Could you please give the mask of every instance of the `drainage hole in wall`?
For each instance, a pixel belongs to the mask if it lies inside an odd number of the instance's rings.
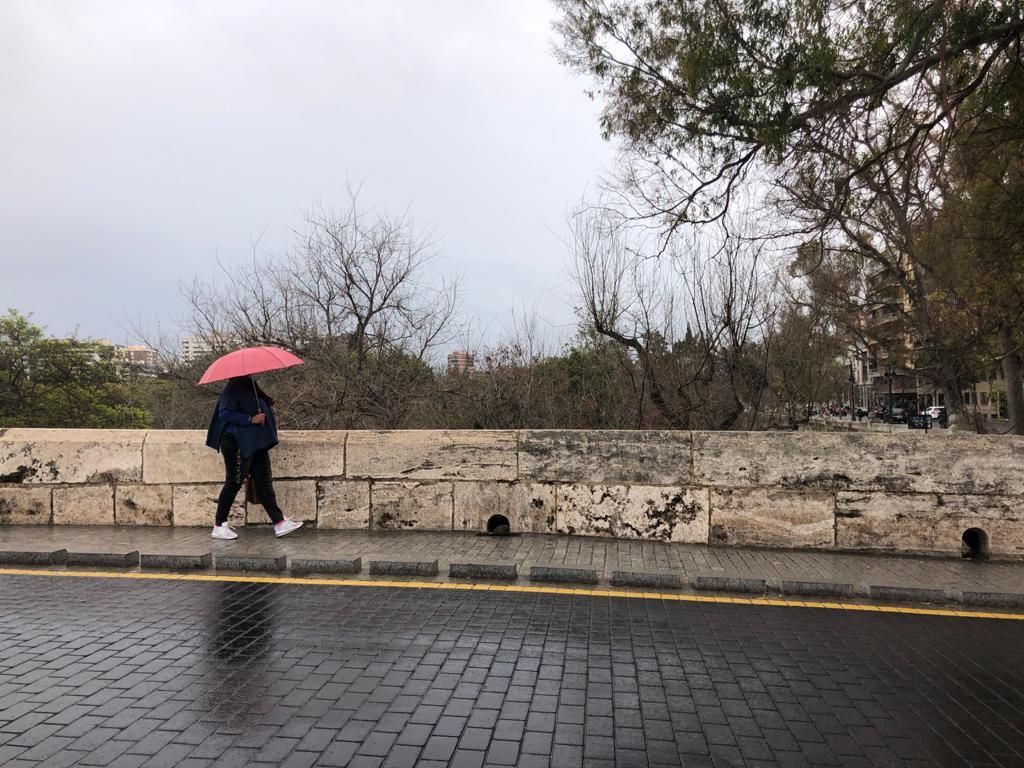
[[[965,530],[962,536],[962,542],[961,553],[964,558],[979,559],[987,559],[990,555],[989,540],[988,535],[983,529],[977,528],[970,528]]]
[[[502,536],[510,535],[511,531],[510,524],[508,518],[503,515],[495,514],[488,519],[486,526],[486,530],[489,535]]]

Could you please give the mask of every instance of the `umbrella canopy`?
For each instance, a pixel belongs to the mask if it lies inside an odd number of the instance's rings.
[[[303,360],[285,350],[270,346],[260,346],[241,349],[220,357],[211,364],[201,378],[198,384],[206,384],[241,376],[246,376],[269,371],[283,369],[302,364]]]

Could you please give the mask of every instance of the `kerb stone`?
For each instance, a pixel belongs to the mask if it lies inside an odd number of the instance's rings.
[[[530,568],[529,581],[538,582],[574,583],[593,585],[599,584],[599,577],[597,570],[592,568],[580,568],[551,565],[547,566],[541,565],[535,565]]]
[[[213,553],[195,554],[142,553],[140,557],[141,568],[167,569],[178,570],[207,569],[213,567]]]
[[[413,576],[434,577],[439,574],[438,560],[426,561],[370,560],[369,565],[369,575],[394,575]]]
[[[464,578],[494,580],[516,580],[518,576],[518,571],[516,563],[487,562],[483,563],[461,562],[451,562],[449,566],[449,576],[453,578]]]
[[[679,589],[683,586],[681,575],[676,573],[658,572],[613,571],[609,582],[614,586]]]
[[[316,559],[312,558],[291,558],[289,565],[292,574],[360,574],[362,567],[361,557],[351,558]]]

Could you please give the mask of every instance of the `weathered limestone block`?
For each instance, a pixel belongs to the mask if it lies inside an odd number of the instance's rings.
[[[711,520],[710,543],[737,546],[758,546],[789,548],[834,547],[834,495],[827,491],[797,491],[766,489],[712,489],[711,494]]]
[[[186,483],[223,482],[224,474],[223,456],[205,445],[206,433],[192,430],[164,430],[150,432],[145,445],[145,483]],[[279,433],[280,443],[270,452],[274,478],[300,478],[341,477],[344,473],[344,453],[345,433],[334,431],[283,431]]]
[[[370,523],[370,484],[365,481],[340,481],[322,481],[317,484],[317,527],[327,529],[353,529],[368,530]]]
[[[169,526],[172,522],[172,490],[171,486],[118,485],[115,494],[115,521],[117,525]]]
[[[317,515],[316,480],[274,480],[273,485],[278,504],[285,516],[293,520],[308,521],[316,521]],[[247,525],[256,524],[270,524],[270,519],[262,505],[246,503],[246,521]],[[244,489],[240,492],[239,497],[244,497]]]
[[[199,526],[207,526],[212,528],[215,519],[217,500],[222,486],[218,484],[197,484],[193,485],[174,485],[172,499],[174,525],[178,527]],[[244,489],[238,494],[229,514],[228,522],[231,527],[244,526],[245,520]]]
[[[43,487],[22,487],[0,486],[0,525],[20,524],[37,525],[48,525],[51,521],[51,489]]]
[[[144,482],[148,484],[188,484],[224,481],[224,466],[222,456],[205,445],[206,433],[195,430],[154,430],[149,432],[144,448]]]
[[[283,431],[279,433],[280,444],[271,451],[272,468],[275,478],[310,478],[308,479],[343,477],[345,473],[345,453],[346,431],[310,431]]]
[[[1021,496],[869,493],[842,492],[837,495],[837,544],[840,549],[858,549],[960,553],[963,533],[970,528],[980,528],[987,533],[992,555],[1024,555],[1024,500]]]
[[[557,489],[557,529],[559,533],[693,543],[706,543],[708,535],[708,496],[706,490],[678,487],[581,485],[560,485]]]
[[[691,473],[691,433],[675,431],[549,430],[530,430],[519,433],[519,477],[538,481],[593,484],[689,485]]]
[[[373,529],[384,529],[452,530],[453,522],[453,489],[451,483],[387,482],[377,482],[371,486],[371,502]]]
[[[890,434],[782,432],[702,432],[694,433],[694,482],[717,487],[779,487],[796,490],[807,489],[872,490],[895,492],[930,492],[1024,494],[1024,474],[1014,469],[1024,464],[1024,438],[1007,436],[953,435],[946,432],[905,431]]]
[[[56,488],[53,491],[53,523],[72,525],[114,525],[114,487],[110,485],[79,485],[81,486]]]
[[[142,446],[147,433],[140,430],[98,430],[78,429],[58,430],[36,429],[10,429],[0,432],[0,483],[57,483],[61,484],[82,483],[139,482],[142,478]]]
[[[435,480],[446,479],[477,480],[514,480],[516,475],[516,438],[514,432],[475,430],[404,430],[400,431],[353,431],[348,433],[346,452],[346,476],[352,478]]]
[[[555,531],[556,515],[555,487],[551,485],[528,483],[458,482],[454,484],[455,530],[476,531],[482,532],[487,530],[487,522],[494,515],[502,515],[509,521],[512,532],[550,533]]]

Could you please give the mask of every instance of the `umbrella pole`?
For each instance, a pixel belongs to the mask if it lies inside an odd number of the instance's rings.
[[[257,414],[262,412],[259,401],[258,389],[256,384],[255,379],[250,376],[250,379],[252,383],[254,391],[254,396],[256,400],[257,408]]]

